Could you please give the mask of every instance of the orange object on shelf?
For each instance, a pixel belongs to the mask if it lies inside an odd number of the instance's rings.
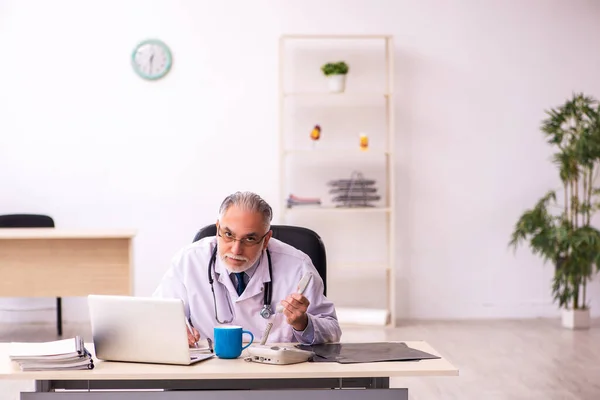
[[[319,125],[315,125],[315,126],[313,129],[310,134],[310,138],[315,141],[319,140],[321,135],[321,128]]]

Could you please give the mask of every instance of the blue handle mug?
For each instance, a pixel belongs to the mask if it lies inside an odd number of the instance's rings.
[[[253,343],[254,337],[250,331],[243,330],[241,326],[220,326],[214,328],[215,353],[217,357],[225,359],[234,359],[239,357],[244,349],[248,347]],[[245,333],[250,335],[250,342],[246,345],[242,347],[242,335]]]

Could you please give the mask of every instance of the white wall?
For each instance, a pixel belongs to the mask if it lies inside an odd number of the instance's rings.
[[[260,193],[278,209],[277,128],[277,66],[278,35],[285,33],[393,33],[396,42],[397,200],[398,309],[402,318],[534,317],[558,315],[549,291],[552,269],[524,250],[514,255],[506,247],[516,217],[558,181],[539,128],[544,109],[559,104],[574,90],[600,97],[600,53],[594,50],[600,31],[600,3],[588,1],[489,1],[421,2],[354,0],[288,2],[276,1],[51,1],[4,0],[0,5],[0,213],[37,212],[50,213],[62,228],[135,228],[135,293],[149,295],[165,270],[174,251],[192,239],[195,228],[214,221],[219,202],[227,193],[246,188]],[[149,37],[159,37],[171,46],[175,58],[171,74],[160,82],[148,83],[133,74],[128,59],[135,43]],[[0,321],[53,320],[53,313],[0,312]],[[83,299],[66,299],[66,320],[86,318]],[[0,308],[24,308],[53,303],[49,300],[2,299]],[[593,312],[600,316],[600,283],[587,290],[593,297]]]

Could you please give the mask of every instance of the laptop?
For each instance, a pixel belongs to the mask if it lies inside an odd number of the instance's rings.
[[[201,354],[192,354],[188,344],[187,331],[183,301],[179,299],[104,295],[88,295],[88,303],[95,354],[99,360],[130,362],[185,365],[190,365],[213,357],[213,353]]]

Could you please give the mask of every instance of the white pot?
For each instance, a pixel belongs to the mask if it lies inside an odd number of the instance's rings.
[[[328,87],[330,92],[335,92],[337,93],[345,91],[346,76],[345,74],[341,75],[342,74],[333,74],[335,75],[330,75],[327,77],[328,81]]]
[[[590,326],[590,312],[589,308],[585,309],[579,309],[575,310],[569,309],[562,309],[562,325],[567,328],[572,329],[588,329]]]

